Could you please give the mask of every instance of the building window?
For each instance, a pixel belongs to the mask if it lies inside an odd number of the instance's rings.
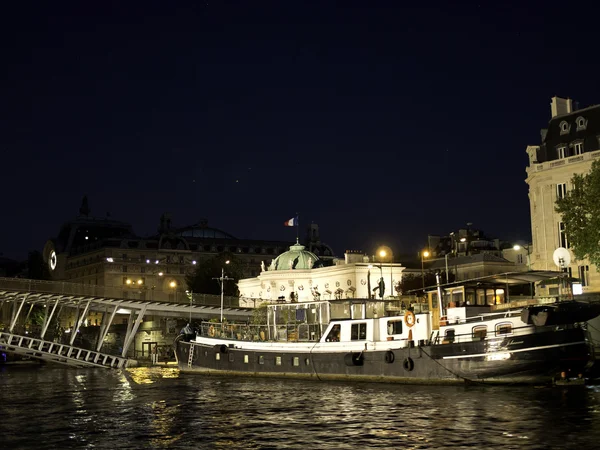
[[[559,159],[563,159],[567,157],[568,155],[567,148],[566,146],[562,146],[557,148],[557,152],[558,156]]]
[[[579,266],[578,269],[578,276],[581,281],[582,286],[589,286],[590,282],[589,277],[590,276],[589,271],[589,265],[585,265],[583,266]]]
[[[573,145],[574,150],[574,155],[581,155],[583,152],[583,142],[578,142]]]
[[[169,264],[171,263],[171,256],[169,255],[167,256],[166,257],[166,263]]]
[[[142,266],[140,269],[140,273],[145,273],[145,267]]]
[[[576,119],[577,131],[584,130],[587,128],[587,121],[586,119],[582,117],[579,117]]]
[[[523,264],[523,255],[521,254],[517,254],[517,264]]]
[[[351,325],[351,340],[366,340],[366,332],[367,324],[365,323],[356,323]]]
[[[556,185],[557,191],[557,199],[562,199],[566,197],[567,191],[567,184],[565,183],[559,183]]]
[[[570,247],[569,244],[565,230],[565,225],[563,222],[559,222],[558,226],[559,240],[559,247],[568,248]]]
[[[122,267],[122,272],[125,273],[127,272],[127,267],[128,266],[124,265]]]
[[[124,262],[125,261],[127,260],[127,254],[122,254],[122,258]]]
[[[562,121],[560,124],[560,133],[561,135],[568,134],[570,130],[570,126],[566,121]]]
[[[510,323],[498,323],[495,328],[495,332],[496,336],[513,334],[512,333],[512,324]]]

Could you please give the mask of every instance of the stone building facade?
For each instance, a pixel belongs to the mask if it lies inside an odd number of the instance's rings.
[[[584,293],[600,293],[600,274],[597,268],[588,261],[577,261],[570,249],[570,244],[560,216],[555,210],[556,201],[567,194],[571,187],[571,180],[574,174],[587,174],[593,161],[600,158],[600,104],[578,110],[572,100],[554,97],[551,102],[551,117],[547,129],[541,130],[541,144],[527,146],[526,151],[529,158],[526,181],[529,187],[532,237],[533,243],[531,255],[531,264],[533,270],[559,270],[553,260],[553,252],[560,247],[568,248],[571,254],[571,262],[565,270],[570,276],[581,279]]]

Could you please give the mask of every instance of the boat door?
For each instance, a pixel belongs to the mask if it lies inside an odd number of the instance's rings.
[[[437,291],[431,291],[427,293],[429,309],[430,313],[432,330],[439,330],[439,320],[440,316],[439,309],[439,303]]]

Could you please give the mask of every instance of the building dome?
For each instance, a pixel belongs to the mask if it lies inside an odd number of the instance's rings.
[[[306,270],[322,266],[322,263],[316,255],[310,251],[306,250],[304,246],[296,242],[296,244],[291,246],[289,251],[283,253],[273,260],[269,266],[269,270],[289,270],[293,269]]]

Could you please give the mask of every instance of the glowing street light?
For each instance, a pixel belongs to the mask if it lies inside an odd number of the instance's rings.
[[[425,250],[424,249],[421,253],[421,263],[422,281],[423,289],[425,288],[424,269],[424,258],[428,258],[430,255],[429,251]]]

